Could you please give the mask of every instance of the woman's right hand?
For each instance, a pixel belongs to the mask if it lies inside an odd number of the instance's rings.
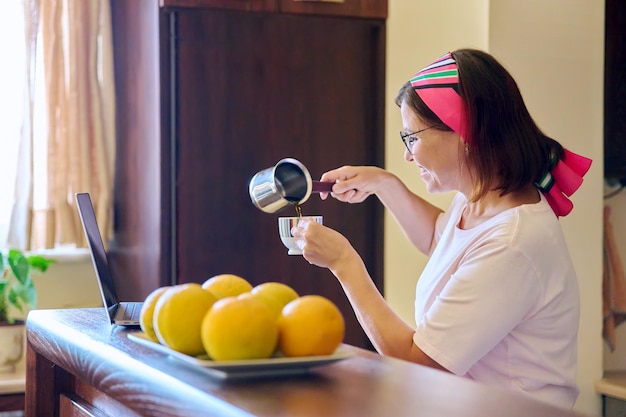
[[[321,181],[328,182],[334,182],[332,190],[331,196],[337,200],[349,203],[359,203],[365,200],[369,195],[376,194],[380,190],[381,184],[392,175],[382,168],[371,166],[344,166],[324,173],[321,177]],[[329,193],[320,193],[320,197],[324,200],[328,197]]]
[[[347,238],[335,230],[309,219],[303,218],[297,225],[291,229],[291,233],[306,260],[313,265],[330,269],[333,273],[343,265],[355,260],[360,260],[359,256],[347,239]]]

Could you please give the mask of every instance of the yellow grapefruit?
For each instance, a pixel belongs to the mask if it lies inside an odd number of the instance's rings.
[[[159,297],[154,310],[153,323],[156,335],[160,343],[179,352],[194,356],[204,353],[200,332],[202,321],[207,312],[217,300],[213,294],[203,289],[199,283],[187,283],[174,286],[168,289]]]
[[[157,302],[160,297],[171,286],[164,286],[158,288],[154,290],[147,296],[142,305],[140,316],[140,326],[143,332],[152,340],[156,342],[159,342],[154,330],[153,321],[154,310]]]
[[[221,360],[264,359],[270,357],[275,351],[278,339],[278,325],[276,316],[268,306],[255,297],[227,297],[216,302],[203,319],[201,331],[202,343],[208,355],[214,360]]]
[[[339,309],[330,299],[317,295],[307,295],[292,301],[284,307],[278,321],[279,329],[279,349],[286,356],[311,356],[332,354],[343,341],[345,330],[344,319]]]
[[[242,277],[232,274],[219,274],[208,279],[201,285],[204,289],[209,291],[215,295],[217,299],[220,299],[231,296],[236,296],[251,291],[253,287],[247,280]]]
[[[238,298],[244,298],[248,297],[255,298],[261,301],[269,307],[273,312],[275,317],[277,318],[279,317],[284,306],[277,298],[268,295],[261,292],[254,293],[252,292],[248,292],[239,295]]]
[[[278,282],[265,282],[254,287],[251,291],[252,293],[257,294],[263,297],[271,297],[277,302],[281,310],[285,305],[299,297],[299,295],[293,288],[286,284]]]

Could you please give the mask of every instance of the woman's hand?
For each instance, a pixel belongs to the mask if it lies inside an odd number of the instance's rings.
[[[342,264],[359,257],[354,249],[346,238],[338,232],[314,221],[303,218],[296,227],[292,228],[291,232],[301,250],[305,259],[310,263],[318,266],[327,268],[333,271],[338,269]]]
[[[332,190],[332,197],[340,201],[351,203],[359,203],[365,200],[369,195],[377,193],[381,188],[382,183],[392,176],[388,172],[381,168],[372,166],[345,166],[325,173],[321,176],[321,181],[328,182],[334,182]],[[320,197],[324,200],[328,197],[329,193],[320,193]]]

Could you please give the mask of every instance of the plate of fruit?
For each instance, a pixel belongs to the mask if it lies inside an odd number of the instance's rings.
[[[288,285],[278,282],[266,282],[253,287],[245,278],[230,274],[219,274],[201,284],[189,283],[163,287],[154,290],[145,300],[141,312],[141,331],[127,334],[130,340],[206,371],[211,375],[222,378],[246,378],[301,374],[308,372],[314,367],[333,363],[350,357],[352,353],[341,344],[346,330],[342,313],[332,301],[319,295],[300,295]]]

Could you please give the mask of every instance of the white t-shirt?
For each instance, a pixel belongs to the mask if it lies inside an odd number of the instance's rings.
[[[416,329],[414,343],[435,361],[453,373],[487,384],[526,393],[535,398],[563,407],[573,407],[578,394],[576,383],[577,337],[579,322],[579,293],[577,279],[558,219],[544,198],[537,204],[524,205],[507,210],[471,229],[463,230],[457,227],[467,200],[460,192],[454,199],[449,209],[438,218],[435,231],[436,247],[417,284],[415,306]]]

